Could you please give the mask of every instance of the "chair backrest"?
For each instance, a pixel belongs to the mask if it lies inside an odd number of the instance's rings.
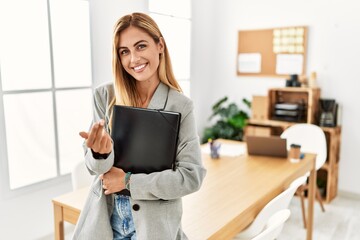
[[[273,214],[267,223],[265,229],[259,234],[250,240],[273,240],[277,238],[280,234],[283,228],[285,222],[289,217],[291,213],[289,209],[283,209]]]
[[[93,180],[94,180],[94,176],[90,175],[89,170],[88,172],[84,159],[76,164],[72,170],[71,175],[73,190],[75,190],[88,186],[90,186]]]
[[[311,124],[303,123],[305,124],[297,124],[293,125],[286,129],[284,131],[281,135],[281,138],[287,138],[287,148],[290,149],[290,144],[297,144],[301,145],[301,152],[312,153],[317,154],[316,161],[316,169],[319,169],[325,163],[327,156],[327,149],[326,138],[324,133],[322,129],[318,126]]]
[[[259,213],[251,224],[243,231],[238,234],[236,239],[250,239],[255,236],[262,232],[266,224],[273,214],[283,209],[287,209],[293,196],[298,187],[306,182],[307,178],[306,176],[302,176],[291,183],[289,187],[269,202],[265,206]]]

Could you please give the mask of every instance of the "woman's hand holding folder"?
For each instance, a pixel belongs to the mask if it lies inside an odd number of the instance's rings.
[[[109,171],[101,175],[100,176],[100,180],[101,178],[103,184],[102,186],[104,190],[104,193],[107,195],[114,193],[119,192],[124,189],[125,189],[125,177],[126,173],[120,168],[114,167],[112,167]],[[123,179],[120,182],[119,179]]]
[[[86,145],[87,147],[91,148],[93,152],[101,154],[110,154],[113,148],[113,145],[111,137],[104,127],[105,122],[102,118],[99,122],[94,123],[89,132],[85,132],[83,131],[79,133],[80,136],[85,139]]]

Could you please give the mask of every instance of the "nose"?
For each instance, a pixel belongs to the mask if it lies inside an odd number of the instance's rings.
[[[131,55],[131,62],[134,63],[138,62],[140,59],[140,57],[136,51],[134,52],[132,52]]]

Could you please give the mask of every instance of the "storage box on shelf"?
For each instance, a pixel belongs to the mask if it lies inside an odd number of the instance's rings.
[[[318,108],[318,103],[320,96],[320,88],[308,88],[288,87],[286,88],[276,88],[270,89],[268,94],[269,100],[269,114],[270,112],[269,119],[274,120],[278,120],[282,121],[293,122],[314,123],[316,120],[316,112]]]
[[[261,100],[268,106],[264,107],[251,106],[256,113],[248,122],[248,124],[245,129],[245,135],[258,135],[265,136],[272,135],[279,136],[285,129],[294,124],[299,123],[316,123],[316,113],[318,109],[318,104],[320,96],[320,88],[271,88],[268,93],[268,101]],[[328,203],[336,197],[338,185],[338,172],[340,145],[341,126],[335,127],[321,127],[325,134],[327,141],[327,148],[328,150],[326,163],[324,165],[318,172],[318,184],[324,184],[323,191],[323,195],[324,201]],[[297,104],[303,105],[304,111],[300,118],[287,118],[290,116],[286,116],[286,112],[279,112],[281,113],[285,113],[285,115],[276,115],[275,111],[276,111],[275,105],[284,103],[290,105],[284,105],[289,108]],[[267,114],[268,118],[264,120],[264,114]],[[291,120],[286,122],[284,119]],[[281,104],[280,107],[285,107]]]

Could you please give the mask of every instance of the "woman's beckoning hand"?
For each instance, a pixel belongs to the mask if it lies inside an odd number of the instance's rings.
[[[94,123],[89,132],[85,132],[83,131],[79,133],[80,136],[86,140],[86,146],[92,149],[94,152],[102,154],[108,154],[112,151],[113,145],[111,137],[105,129],[104,126],[105,121],[102,119],[98,122]]]

